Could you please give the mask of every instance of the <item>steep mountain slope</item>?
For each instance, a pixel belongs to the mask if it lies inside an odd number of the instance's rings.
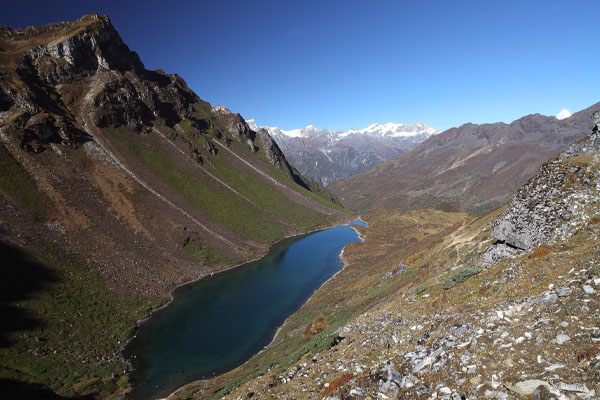
[[[2,29],[2,112],[0,119],[4,157],[11,157],[36,183],[31,189],[41,195],[48,210],[44,220],[74,239],[72,245],[84,254],[96,254],[103,264],[130,264],[131,260],[101,260],[113,253],[114,245],[133,259],[144,260],[145,267],[133,281],[154,280],[165,273],[165,265],[182,265],[173,280],[163,277],[162,293],[171,285],[200,275],[208,261],[183,251],[190,244],[206,257],[239,262],[263,253],[268,244],[286,235],[312,229],[336,217],[335,206],[331,198],[319,196],[312,191],[317,187],[295,171],[266,132],[253,132],[238,114],[214,110],[193,93],[179,76],[145,70],[137,55],[125,46],[107,18],[89,15],[72,24],[64,23],[28,30]]]
[[[457,210],[483,214],[505,203],[516,190],[533,175],[542,163],[576,140],[586,135],[591,128],[591,112],[599,107],[595,105],[562,120],[537,114],[526,116],[509,124],[501,123],[477,125],[469,123],[443,132],[430,138],[413,150],[361,174],[329,186],[346,206],[359,210],[383,205],[401,209],[435,208],[447,210]]]
[[[175,286],[263,255],[271,243],[286,236],[312,230],[348,218],[333,196],[290,166],[280,149],[266,131],[253,132],[241,116],[203,102],[179,76],[146,70],[135,52],[128,50],[107,17],[90,14],[76,21],[24,29],[0,28],[0,245],[7,258],[4,280],[14,295],[3,296],[1,304],[16,318],[3,321],[1,336],[0,390],[7,384],[13,390],[32,384],[44,384],[33,389],[45,394],[48,386],[62,395],[109,394],[128,385],[118,347],[132,334],[135,322],[161,303]],[[31,282],[19,278],[24,264],[32,271]]]
[[[276,141],[292,164],[303,174],[324,185],[328,185],[336,181],[347,178],[369,169],[385,161],[396,157],[412,149],[438,131],[421,123],[409,125],[388,123],[386,124],[374,124],[362,130],[336,131],[323,130],[311,125],[303,128],[290,131],[285,131],[275,127],[264,127]],[[249,126],[258,128],[254,120],[247,120]]]
[[[424,219],[424,211],[401,212],[388,209],[373,210],[364,216],[369,226],[360,229],[365,241],[353,245],[344,255],[348,263],[343,273],[368,270],[370,286],[362,292],[379,293],[368,310],[344,325],[326,333],[336,338],[289,367],[278,368],[274,365],[258,378],[229,393],[225,398],[285,398],[308,399],[380,398],[435,399],[483,398],[498,399],[596,399],[600,390],[600,247],[600,115],[598,111],[594,133],[570,147],[557,158],[549,161],[519,191],[507,207],[482,217],[469,219],[437,238],[427,248],[407,246],[407,241],[417,245],[421,237],[430,235],[434,219]],[[509,244],[516,251],[489,263],[485,257],[499,244]],[[324,316],[327,322],[337,323],[338,310],[349,301],[339,300]],[[357,284],[354,279],[344,283],[334,282],[342,293]],[[193,392],[188,392],[171,399],[195,397]],[[533,234],[536,238],[526,245],[522,239]],[[440,219],[444,219],[444,212],[430,212]],[[198,391],[196,399],[207,393]],[[450,220],[457,214],[446,214]],[[406,224],[413,220],[411,230]]]

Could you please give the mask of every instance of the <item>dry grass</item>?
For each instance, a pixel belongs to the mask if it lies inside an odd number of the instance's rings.
[[[329,386],[323,391],[321,395],[322,397],[326,397],[334,393],[341,387],[352,379],[355,375],[348,373],[342,375],[338,378],[331,382]]]
[[[540,258],[545,256],[550,253],[550,249],[548,247],[544,246],[540,246],[532,252],[529,256],[530,259]]]
[[[303,336],[306,337],[312,336],[321,332],[325,330],[329,325],[327,321],[327,319],[324,315],[320,315],[309,325],[305,328],[303,332]]]

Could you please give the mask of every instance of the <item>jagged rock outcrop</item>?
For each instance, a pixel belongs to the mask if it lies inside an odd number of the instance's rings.
[[[586,224],[590,217],[586,210],[590,205],[600,202],[598,194],[600,187],[600,173],[584,166],[597,162],[600,150],[600,134],[598,130],[600,126],[600,112],[595,112],[594,117],[594,126],[592,134],[571,145],[556,158],[544,164],[538,173],[519,190],[513,198],[509,207],[502,215],[491,231],[491,236],[498,241],[484,255],[484,263],[492,264],[521,251],[530,250],[542,242],[567,238]],[[594,158],[589,160],[581,160],[583,164],[568,161],[582,156]]]
[[[6,60],[0,86],[0,106],[3,111],[13,110],[12,117],[5,116],[0,122],[5,123],[4,130],[9,136],[17,137],[22,148],[39,149],[42,144],[63,142],[72,146],[83,141],[80,113],[89,114],[94,125],[100,127],[115,125],[124,125],[137,129],[152,125],[158,118],[171,127],[193,111],[192,104],[198,99],[178,75],[168,75],[161,71],[147,71],[137,55],[125,45],[107,17],[89,13],[74,23],[58,23],[39,28],[20,30],[3,27],[0,41],[7,50],[3,56]],[[40,117],[32,118],[39,114],[47,116],[40,126]]]
[[[256,132],[253,131],[239,113],[234,114],[224,107],[222,106],[214,106],[213,111],[220,115],[224,122],[226,130],[237,140],[247,145],[252,151],[256,152],[258,150],[254,145],[254,141],[256,137]]]

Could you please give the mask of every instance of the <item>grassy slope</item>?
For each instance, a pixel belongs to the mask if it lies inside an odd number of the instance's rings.
[[[47,212],[47,207],[44,198],[38,193],[34,182],[20,166],[5,148],[4,145],[0,144],[0,193],[34,217],[37,221],[43,221]]]
[[[179,398],[219,398],[247,381],[265,373],[269,369],[282,371],[301,359],[330,347],[336,336],[335,331],[353,318],[375,305],[391,293],[412,281],[412,274],[407,274],[404,279],[380,282],[381,275],[392,269],[409,254],[432,245],[468,218],[466,214],[449,214],[437,211],[421,211],[402,213],[387,209],[378,209],[363,217],[369,224],[368,228],[356,227],[367,235],[364,243],[353,243],[345,247],[344,257],[350,262],[341,272],[325,284],[299,311],[292,315],[281,329],[273,344],[240,367],[213,380],[199,385],[191,385],[182,389]],[[416,230],[415,226],[420,226],[422,230]]]
[[[54,392],[65,396],[88,395],[108,395],[128,387],[128,381],[123,372],[127,365],[117,357],[119,345],[132,335],[137,321],[143,318],[163,300],[138,298],[115,293],[106,288],[102,277],[83,259],[66,251],[57,244],[41,240],[32,242],[29,250],[19,249],[0,241],[2,260],[0,264],[0,307],[2,318],[0,324],[0,398],[56,398]],[[47,199],[37,191],[34,180],[19,165],[4,147],[0,144],[0,193],[39,222],[43,222],[48,210]]]
[[[325,215],[293,203],[284,195],[245,170],[229,165],[219,155],[211,157],[205,168],[254,203],[254,205],[241,198],[223,186],[210,179],[199,179],[178,168],[170,158],[165,150],[156,145],[148,145],[149,141],[143,143],[136,134],[123,128],[111,128],[110,133],[116,137],[160,179],[181,195],[199,210],[243,239],[254,240],[263,243],[271,243],[284,236],[291,225],[298,231],[308,231],[324,223]],[[333,204],[293,183],[285,175],[277,176],[278,169],[272,168],[278,180],[302,190],[303,195],[317,199],[323,204],[340,209],[337,205]],[[238,153],[243,151],[243,146],[232,145]],[[252,162],[258,162],[257,157],[250,155]],[[193,139],[199,145],[200,139]],[[249,154],[244,154],[246,160]],[[209,155],[203,154],[204,159]]]
[[[55,244],[42,243],[37,245],[34,252],[28,253],[0,243],[6,262],[2,262],[2,309],[10,314],[10,327],[3,321],[2,336],[3,342],[0,348],[0,394],[7,389],[8,381],[41,384],[64,396],[98,394],[105,396],[124,389],[129,383],[123,374],[126,364],[117,357],[119,344],[132,335],[138,320],[144,318],[150,310],[160,304],[158,299],[145,299],[114,293],[106,288],[102,277],[79,257],[68,253]],[[23,386],[25,399],[28,388]]]
[[[258,159],[270,169],[272,173],[272,176],[282,183],[308,198],[315,201],[320,204],[338,211],[346,211],[334,195],[326,189],[320,186],[316,183],[302,176],[303,182],[312,190],[309,190],[295,183],[280,170],[271,165],[265,157],[263,148],[259,140],[256,140],[254,144],[258,149],[257,153]],[[246,147],[236,142],[233,147],[237,154],[249,161],[253,156],[251,151]]]
[[[269,243],[283,236],[283,229],[274,222],[265,220],[257,209],[218,183],[208,180],[201,180],[188,174],[175,166],[166,151],[157,146],[142,142],[137,134],[124,128],[113,129],[107,129],[113,134],[160,179],[181,195],[205,215],[221,224],[244,239],[251,239],[261,242]]]

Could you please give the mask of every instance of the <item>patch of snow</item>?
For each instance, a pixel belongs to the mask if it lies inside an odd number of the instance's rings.
[[[572,115],[570,111],[566,109],[562,109],[555,117],[560,120],[568,118]]]
[[[352,128],[347,131],[330,131],[326,129],[320,129],[312,124],[302,128],[291,130],[282,130],[277,127],[259,126],[253,118],[246,120],[251,129],[256,130],[263,128],[267,130],[272,136],[281,135],[296,138],[307,138],[319,136],[324,137],[331,141],[338,141],[351,135],[362,135],[376,137],[405,138],[425,135],[427,137],[441,132],[420,122],[414,124],[408,125],[400,123],[398,124],[390,122],[383,124],[378,123],[372,124],[365,128],[360,130],[356,130]]]

